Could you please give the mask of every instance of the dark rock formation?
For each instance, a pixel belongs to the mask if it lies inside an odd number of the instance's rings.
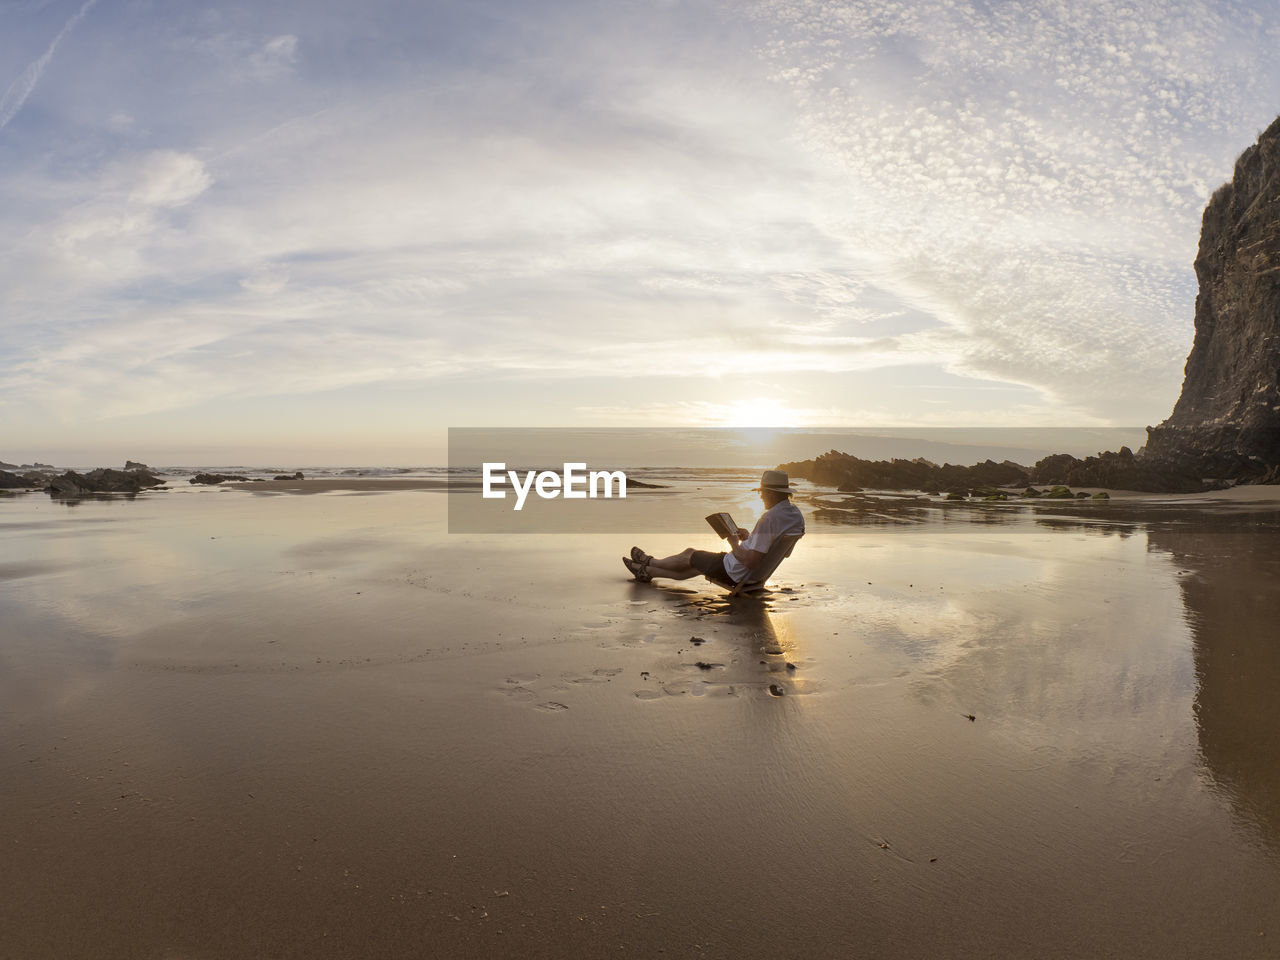
[[[1158,427],[1149,428],[1145,457],[1202,476],[1250,482],[1280,482],[1280,122],[1279,118],[1237,159],[1232,180],[1214,194],[1205,210],[1195,268],[1199,286],[1195,312],[1195,337],[1186,365],[1183,389],[1170,417]]]
[[[124,467],[125,471],[134,470],[145,470],[150,472],[152,470],[146,464],[130,460],[126,460]]]
[[[930,492],[948,492],[967,493],[978,489],[1027,484],[1030,476],[1026,468],[1009,461],[998,463],[991,460],[970,467],[948,464],[938,465],[924,459],[880,461],[865,460],[852,455],[831,450],[815,459],[783,464],[779,467],[792,476],[804,478],[823,485],[836,487],[843,492],[856,492],[862,488],[885,489],[912,489]]]
[[[0,468],[0,489],[26,489],[29,485],[23,477]]]
[[[283,480],[300,480],[305,479],[303,472],[298,471],[291,475],[285,474],[278,474],[274,476],[274,480],[280,481]]]
[[[1206,488],[1198,474],[1177,464],[1139,458],[1126,446],[1118,452],[1106,452],[1082,460],[1067,454],[1058,454],[1039,460],[1031,470],[1031,482],[1045,485],[1086,486],[1163,493],[1200,492]]]
[[[122,471],[106,468],[99,468],[84,474],[68,471],[48,481],[44,489],[53,497],[73,497],[96,493],[128,493],[135,494],[143,490],[163,484],[164,481],[145,471]]]
[[[262,478],[251,478],[243,475],[208,473],[198,473],[188,480],[190,484],[206,484],[213,485],[225,482],[264,482]],[[284,479],[294,479],[288,477]]]
[[[832,450],[816,459],[782,464],[780,468],[792,475],[845,492],[856,492],[865,488],[888,490],[917,490],[1002,500],[1006,495],[997,488],[1026,487],[1025,497],[1074,498],[1088,494],[1073,494],[1068,487],[1094,487],[1168,493],[1205,491],[1206,485],[1200,477],[1176,464],[1144,460],[1123,446],[1119,452],[1106,452],[1082,460],[1066,453],[1042,458],[1030,469],[1009,461],[999,463],[989,460],[972,466],[938,465],[925,460],[870,461]],[[1029,485],[1038,484],[1056,488],[1043,494]]]

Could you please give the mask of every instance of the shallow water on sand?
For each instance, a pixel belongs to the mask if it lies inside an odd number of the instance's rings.
[[[448,535],[442,494],[422,491],[296,496],[214,490],[65,505],[37,495],[0,501],[0,752],[0,957],[596,956],[606,953],[730,957],[1275,957],[1280,939],[1280,643],[1280,539],[1270,506],[1138,504],[948,507],[909,498],[827,498],[766,602],[728,601],[702,580],[652,587],[625,580],[618,537]],[[702,509],[705,492],[655,498],[653,510]],[[659,555],[688,545],[674,533],[643,544]]]

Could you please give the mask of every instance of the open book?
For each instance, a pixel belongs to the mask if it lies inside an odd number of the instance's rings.
[[[708,515],[705,519],[721,539],[727,539],[732,535],[737,535],[738,526],[728,512],[719,512]]]

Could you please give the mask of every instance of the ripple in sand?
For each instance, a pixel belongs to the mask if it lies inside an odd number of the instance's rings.
[[[541,711],[554,713],[559,712],[566,711],[570,708],[562,703],[554,701],[549,701],[539,704],[534,708]]]

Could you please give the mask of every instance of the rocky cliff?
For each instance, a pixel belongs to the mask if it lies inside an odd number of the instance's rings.
[[[1199,286],[1195,309],[1193,346],[1186,364],[1183,388],[1171,416],[1158,427],[1149,427],[1145,457],[1210,477],[1251,482],[1280,482],[1280,122],[1278,118],[1236,162],[1232,180],[1213,195],[1204,213],[1195,269]]]

